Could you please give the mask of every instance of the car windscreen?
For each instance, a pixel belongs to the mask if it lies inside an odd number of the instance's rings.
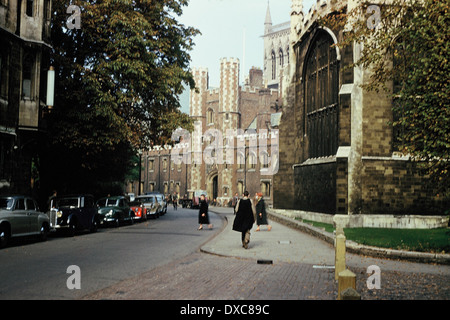
[[[134,201],[130,202],[129,206],[132,207],[136,207],[141,205],[141,202],[139,201]]]
[[[153,203],[155,202],[153,197],[141,197],[143,198],[138,198],[137,200],[143,203]]]
[[[0,198],[0,209],[2,209],[11,210],[14,202],[12,198]]]
[[[76,198],[61,198],[56,200],[56,207],[63,208],[76,208],[79,206],[78,201],[80,199]]]

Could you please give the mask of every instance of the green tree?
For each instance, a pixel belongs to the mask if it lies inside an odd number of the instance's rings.
[[[393,100],[394,119],[393,123],[398,151],[411,155],[430,177],[430,181],[436,186],[441,195],[448,196],[450,181],[449,177],[450,143],[449,75],[450,71],[448,60],[450,56],[449,2],[444,0],[391,0],[381,1],[375,6],[366,1],[360,1],[353,10],[344,9],[324,19],[320,22],[332,28],[345,28],[344,39],[338,46],[344,47],[355,42],[362,44],[362,50],[359,60],[348,67],[361,66],[373,70],[370,81],[361,86],[366,90],[390,92]]]
[[[67,1],[54,0],[52,26],[53,64],[57,72],[55,106],[48,118],[50,145],[54,157],[47,158],[51,171],[60,172],[70,170],[78,173],[69,177],[78,180],[111,179],[111,174],[118,181],[124,178],[127,170],[131,170],[131,158],[135,150],[166,141],[173,126],[192,129],[191,120],[180,112],[179,96],[183,90],[183,83],[191,88],[195,86],[189,67],[190,57],[189,52],[193,46],[193,39],[200,31],[179,23],[176,17],[182,14],[182,8],[188,4],[188,0],[119,0],[87,1],[77,0],[70,2],[81,9],[81,29],[71,29],[67,28]],[[105,172],[108,167],[113,171]]]

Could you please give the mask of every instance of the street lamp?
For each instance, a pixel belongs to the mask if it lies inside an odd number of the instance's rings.
[[[46,104],[47,106],[49,111],[51,110],[54,105],[54,96],[55,76],[55,71],[53,67],[54,66],[50,66],[48,71],[47,74],[47,87]]]

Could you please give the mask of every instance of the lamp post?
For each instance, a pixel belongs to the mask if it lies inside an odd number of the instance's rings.
[[[54,105],[54,96],[55,76],[55,71],[53,67],[54,66],[50,66],[48,71],[47,74],[47,87],[46,104],[48,108],[49,113],[50,112]]]

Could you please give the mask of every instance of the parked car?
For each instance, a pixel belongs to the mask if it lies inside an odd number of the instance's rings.
[[[115,196],[113,197],[103,198],[97,201],[98,211],[100,218],[100,225],[113,225],[117,227],[121,225],[120,224],[125,222],[132,223],[134,218],[134,211],[131,210],[129,203],[125,196]]]
[[[41,240],[45,241],[50,230],[50,224],[48,216],[44,213],[40,212],[36,202],[33,198],[25,196],[8,196],[4,197],[0,197],[0,248],[5,247],[10,239],[10,238],[22,236],[37,235]]]
[[[159,214],[161,215],[165,215],[163,214],[167,213],[167,199],[165,195],[159,192],[155,191],[153,192],[147,192],[146,195],[155,195],[159,204],[160,204]]]
[[[58,230],[67,229],[70,235],[74,235],[76,230],[83,230],[87,229],[93,232],[97,231],[100,221],[96,206],[92,195],[74,195],[52,198],[50,205],[51,210],[47,213],[50,219],[50,224],[51,230]]]
[[[143,221],[147,220],[147,210],[143,203],[138,199],[133,200],[135,201],[130,202],[130,208],[134,213],[134,219]]]
[[[158,201],[156,195],[152,194],[148,194],[150,195],[145,195],[137,196],[136,199],[142,203],[146,211],[147,217],[159,218],[161,209],[161,205]]]

